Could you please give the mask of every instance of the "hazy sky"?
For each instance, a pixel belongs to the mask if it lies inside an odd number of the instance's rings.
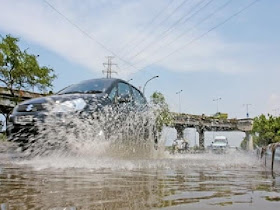
[[[204,113],[210,115],[216,112],[216,104],[212,99],[220,97],[219,111],[226,112],[232,117],[246,117],[246,111],[243,104],[250,103],[250,115],[255,116],[266,112],[274,113],[273,109],[280,108],[279,80],[280,76],[280,26],[280,1],[272,0],[261,0],[243,12],[209,33],[207,32],[250,4],[253,0],[85,0],[47,0],[56,10],[42,0],[0,0],[1,9],[0,16],[0,32],[2,36],[9,34],[20,38],[20,46],[32,53],[40,55],[39,60],[41,64],[54,68],[59,77],[54,84],[54,89],[58,90],[70,84],[91,78],[103,77],[102,73],[105,56],[116,54],[114,61],[118,66],[116,76],[127,80],[133,78],[131,83],[138,87],[143,85],[149,78],[155,75],[161,76],[147,84],[146,92],[148,97],[155,90],[162,92],[173,111],[179,111],[179,98],[176,92],[182,89],[181,98],[181,110],[188,113],[199,114]]]

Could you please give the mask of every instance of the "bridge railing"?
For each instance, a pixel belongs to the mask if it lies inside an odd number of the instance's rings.
[[[46,94],[37,93],[23,90],[14,90],[14,94],[16,97],[20,97],[24,99],[28,99],[33,98],[45,96]],[[0,87],[0,94],[1,96],[12,97],[12,95],[9,89],[5,87]]]
[[[258,154],[261,159],[263,160],[265,166],[278,174],[280,174],[280,144],[279,142],[277,143],[273,143],[268,145],[261,148],[259,148]]]
[[[224,124],[231,123],[237,123],[238,121],[239,120],[235,118],[231,119],[217,118],[212,116],[200,115],[196,115],[180,113],[175,113],[173,112],[172,114],[175,121],[202,121],[206,123],[226,123]]]
[[[252,130],[253,124],[253,119],[239,119],[233,118],[229,119],[225,118],[218,118],[214,116],[198,115],[187,114],[181,113],[174,113],[173,111],[174,126],[179,125],[185,126],[188,127],[196,127],[200,126],[205,128],[207,130],[215,130],[234,131],[232,130],[247,132]]]
[[[28,99],[45,96],[45,94],[31,92],[29,91],[17,90],[13,90],[14,94],[14,96],[13,96],[8,88],[4,87],[0,87],[0,109],[2,113],[7,113],[14,107],[15,107],[17,103]]]

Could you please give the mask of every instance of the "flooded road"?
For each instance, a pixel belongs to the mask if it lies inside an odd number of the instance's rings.
[[[172,155],[162,151],[149,157],[131,157],[122,158],[106,156],[95,156],[90,154],[82,155],[54,155],[47,157],[23,158],[6,144],[1,143],[0,152],[0,209],[105,209],[155,209],[159,208],[174,209],[279,209],[280,203],[280,177],[264,169],[260,162],[255,156],[237,152],[225,155],[203,154],[190,154]]]

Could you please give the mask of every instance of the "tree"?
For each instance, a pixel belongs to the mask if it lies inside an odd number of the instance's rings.
[[[47,89],[52,89],[52,83],[56,76],[54,73],[53,69],[49,68],[45,66],[40,66],[37,60],[37,55],[30,54],[25,50],[21,50],[18,45],[19,39],[11,36],[12,35],[7,35],[3,38],[0,34],[1,39],[0,44],[0,84],[4,85],[9,91],[12,96],[12,100],[17,104],[20,100],[21,95],[15,94],[15,90],[19,92],[19,94],[21,90],[28,90],[36,88],[41,91],[47,91]],[[8,119],[9,113],[10,110],[1,110],[6,119],[6,124]]]
[[[49,68],[45,66],[40,66],[37,60],[38,55],[30,54],[25,50],[21,50],[18,45],[19,39],[11,36],[12,35],[6,35],[6,37],[1,36],[0,47],[0,82],[7,87],[13,97],[15,97],[15,93],[14,90],[27,90],[34,89],[35,87],[41,91],[45,91],[49,88],[52,89],[52,83],[56,76],[54,73],[53,69]]]
[[[168,105],[165,100],[164,95],[161,93],[156,91],[156,92],[153,93],[150,98],[151,103],[155,106],[156,120],[157,129],[161,132],[164,125],[168,126],[172,124],[173,120],[172,114],[170,113]]]
[[[275,117],[271,115],[269,115],[266,117],[265,115],[261,115],[258,117],[254,118],[253,129],[254,139],[254,143],[258,145],[259,146],[263,146],[267,145],[271,143],[280,142],[280,117]]]

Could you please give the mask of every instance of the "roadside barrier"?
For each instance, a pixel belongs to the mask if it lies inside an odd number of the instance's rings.
[[[258,157],[264,161],[264,165],[269,168],[273,171],[280,172],[280,144],[279,142],[277,143],[273,143],[266,146],[261,147],[263,148],[258,148],[257,153]]]

